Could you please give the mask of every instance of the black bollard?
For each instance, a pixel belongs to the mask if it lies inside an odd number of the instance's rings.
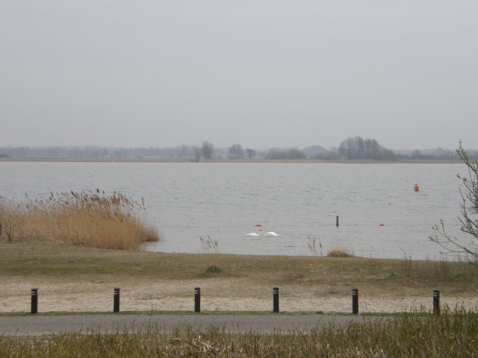
[[[279,287],[273,287],[273,312],[275,313],[279,313]]]
[[[358,314],[359,312],[359,290],[354,288],[353,290],[352,288],[352,313],[354,314]]]
[[[200,289],[201,288],[197,287],[195,289],[195,312],[200,312],[200,298],[201,300],[200,293]]]
[[[31,312],[32,314],[36,314],[38,311],[38,289],[36,288],[32,288],[31,291]]]
[[[339,227],[339,217],[337,214],[336,219],[336,226]]]
[[[438,290],[434,290],[433,293],[433,313],[436,314],[440,314],[440,291]]]
[[[113,312],[118,313],[116,312],[120,312],[120,288],[114,288],[114,308]]]

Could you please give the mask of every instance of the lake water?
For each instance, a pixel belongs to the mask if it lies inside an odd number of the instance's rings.
[[[208,163],[24,162],[0,162],[0,197],[22,199],[27,193],[30,198],[46,196],[50,193],[101,189],[108,193],[116,191],[138,200],[144,198],[149,219],[158,227],[163,241],[147,246],[147,250],[167,252],[195,253],[204,252],[200,237],[217,241],[218,252],[236,254],[284,255],[314,255],[309,246],[315,239],[318,254],[325,254],[332,249],[345,248],[357,256],[379,258],[441,259],[441,248],[427,239],[434,234],[432,227],[443,219],[450,233],[460,236],[460,180],[455,177],[457,173],[467,174],[464,164],[376,164]],[[276,231],[281,237],[246,237],[245,234],[256,230],[256,224],[261,224],[264,231]],[[416,183],[421,187],[419,192],[413,191]],[[335,225],[339,216],[339,228]]]

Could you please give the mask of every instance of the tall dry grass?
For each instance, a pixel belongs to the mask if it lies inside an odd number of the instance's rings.
[[[425,260],[423,261],[417,261],[405,256],[400,262],[400,271],[403,276],[413,280],[425,280],[429,282],[453,282],[457,281],[464,282],[476,280],[477,269],[469,263],[469,261],[459,256],[454,259],[456,260],[449,261],[448,259],[444,258],[438,261]]]
[[[440,315],[433,315],[421,312],[403,314],[392,317],[366,317],[361,321],[349,323],[343,326],[332,323],[327,326],[301,330],[290,327],[278,327],[273,333],[263,334],[254,330],[244,333],[227,331],[225,326],[212,325],[196,328],[186,325],[179,325],[169,333],[158,323],[153,321],[147,326],[134,325],[117,328],[107,333],[98,330],[27,337],[17,336],[0,336],[0,356],[5,357],[181,357],[234,357],[238,358],[291,357],[351,357],[381,358],[391,357],[478,357],[478,346],[475,341],[478,334],[478,321],[475,313],[465,311],[459,308]]]
[[[91,191],[73,192],[56,194],[52,193],[46,198],[37,199],[20,202],[13,200],[0,200],[0,239],[10,241],[34,239],[49,239],[65,243],[105,249],[115,249],[130,250],[137,249],[145,242],[160,240],[158,232],[146,219],[144,201],[138,202],[115,191],[111,196],[97,190]]]

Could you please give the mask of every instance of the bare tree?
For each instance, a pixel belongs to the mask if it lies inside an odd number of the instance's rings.
[[[243,158],[244,156],[244,151],[241,145],[239,144],[233,144],[229,149],[229,154],[230,158],[235,159]]]
[[[207,141],[205,141],[202,143],[201,152],[202,150],[202,155],[204,158],[205,159],[212,159],[214,155],[214,148],[213,144]]]
[[[187,158],[189,155],[189,147],[186,145],[181,145],[180,147],[180,151],[178,153],[178,157],[185,158]]]
[[[301,150],[294,148],[287,150],[287,159],[292,160],[302,160],[307,159],[307,157]]]
[[[357,136],[353,138],[349,138],[342,142],[339,147],[339,153],[341,157],[348,160],[361,159],[384,160],[396,160],[397,158],[396,154],[391,150],[385,148],[379,144],[376,140],[372,139],[363,139]]]
[[[468,174],[465,176],[457,173],[457,177],[462,181],[464,188],[460,190],[462,201],[460,205],[461,209],[461,215],[459,218],[461,225],[461,231],[472,236],[470,242],[465,242],[456,237],[449,234],[446,229],[443,220],[440,220],[440,224],[434,225],[435,236],[430,236],[430,240],[445,248],[448,252],[469,254],[469,262],[478,267],[478,175],[478,160],[471,160],[460,142],[460,146],[457,153],[468,169]]]
[[[251,159],[256,156],[256,154],[255,150],[248,148],[246,150],[246,154],[249,159]]]
[[[201,148],[196,146],[193,147],[193,152],[194,156],[192,160],[195,162],[199,162],[201,157]]]

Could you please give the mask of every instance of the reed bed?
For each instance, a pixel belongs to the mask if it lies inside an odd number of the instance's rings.
[[[352,322],[345,326],[337,327],[332,324],[324,328],[314,328],[302,331],[279,330],[266,334],[261,334],[252,330],[247,333],[231,333],[220,327],[214,325],[198,329],[186,325],[177,327],[173,332],[165,332],[160,326],[153,324],[145,328],[135,326],[120,328],[106,334],[96,331],[57,334],[38,337],[10,337],[0,336],[0,356],[5,357],[197,357],[401,357],[478,357],[478,346],[476,341],[478,334],[478,320],[476,314],[459,309],[438,315],[421,312],[415,312],[387,317],[366,317],[360,322]]]
[[[32,200],[28,198],[24,201],[20,202],[13,200],[0,200],[0,239],[11,242],[15,241],[37,239],[41,240],[48,239],[64,243],[106,249],[114,249],[129,250],[138,249],[144,242],[159,241],[159,235],[156,229],[146,221],[144,201],[138,202],[119,193],[108,195],[98,189],[94,191],[89,191],[62,193],[56,194],[52,193],[46,198]]]

